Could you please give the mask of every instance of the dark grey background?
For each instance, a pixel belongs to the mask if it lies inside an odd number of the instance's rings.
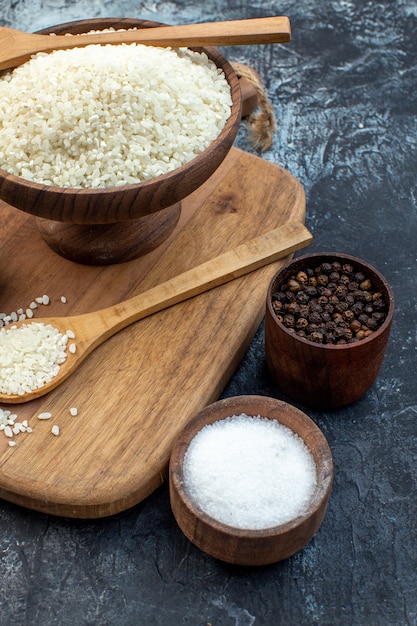
[[[415,0],[291,0],[284,2],[266,0],[142,1],[0,0],[0,24],[30,31],[74,19],[114,16],[136,17],[171,23],[286,14],[291,18],[293,41],[285,46],[225,48],[228,58],[255,66],[264,81],[280,127],[272,148],[263,157],[286,168],[303,183],[307,197],[307,224],[315,236],[311,251],[336,250],[356,255],[375,265],[388,278],[396,298],[396,313],[389,347],[379,378],[366,397],[354,405],[333,414],[307,411],[324,432],[334,455],[335,482],[327,514],[319,533],[307,547],[285,562],[253,571],[227,566],[205,555],[186,540],[172,518],[166,484],[140,505],[108,520],[84,521],[53,518],[0,501],[0,626],[99,625],[212,626],[405,626],[417,624],[417,564],[416,533],[417,443],[416,357],[417,151],[417,55],[416,51],[417,7]],[[223,395],[256,393],[286,399],[268,377],[264,360],[263,326]],[[251,151],[244,128],[240,129],[236,146]]]

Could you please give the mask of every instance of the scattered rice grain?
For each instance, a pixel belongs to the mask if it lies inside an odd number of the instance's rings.
[[[46,420],[51,418],[52,417],[52,413],[48,412],[43,412],[37,415],[38,419],[42,420]]]
[[[9,440],[9,445],[15,445],[15,441],[13,437],[28,432],[28,433],[32,432],[32,428],[28,424],[28,420],[23,420],[23,422],[16,421],[18,418],[17,414],[13,413],[13,415],[9,410],[0,408],[0,432],[3,431],[3,433]]]
[[[58,425],[54,425],[51,430],[51,431],[53,435],[58,436],[60,433],[60,429]]]

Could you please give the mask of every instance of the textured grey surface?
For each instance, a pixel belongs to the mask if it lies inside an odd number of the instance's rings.
[[[361,257],[376,266],[390,282],[396,298],[396,313],[389,347],[379,378],[367,396],[354,405],[332,414],[307,411],[322,429],[334,454],[335,481],[326,519],[310,545],[285,562],[252,571],[228,566],[207,557],[185,539],[172,518],[166,485],[141,504],[111,519],[87,522],[49,517],[0,502],[0,626],[108,625],[275,626],[413,626],[417,624],[417,468],[417,402],[416,398],[417,330],[417,177],[417,53],[416,46],[417,8],[414,0],[288,0],[285,4],[266,0],[210,0],[161,2],[0,0],[0,24],[31,31],[74,19],[110,16],[129,16],[171,23],[250,17],[284,13],[291,18],[293,42],[283,46],[226,49],[227,57],[253,65],[263,77],[276,112],[279,130],[272,148],[263,157],[285,167],[303,183],[307,196],[307,224],[315,236],[311,251],[338,250]],[[241,364],[225,390],[224,395],[255,393],[286,399],[270,380],[264,362],[263,329],[262,325]],[[242,127],[236,145],[251,151]]]

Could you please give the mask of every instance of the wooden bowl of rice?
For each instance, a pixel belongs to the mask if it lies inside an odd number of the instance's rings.
[[[86,51],[90,47],[54,52],[54,73],[45,66],[51,55],[38,56],[0,79],[0,104],[11,93],[13,113],[0,129],[5,139],[0,151],[0,199],[14,207],[53,223],[83,226],[121,224],[142,220],[143,240],[155,217],[158,231],[165,230],[164,239],[172,232],[178,220],[180,209],[178,203],[204,183],[219,166],[233,145],[241,117],[241,95],[238,78],[230,63],[214,48],[196,48],[189,51],[179,51],[141,46],[144,57],[131,71],[131,58],[125,59],[129,46],[97,46],[90,55],[103,56],[102,66],[109,67],[110,78],[87,74],[68,53]],[[71,22],[46,29],[42,33],[73,34],[106,29],[150,28],[161,24],[144,20],[107,18]],[[34,100],[29,87],[26,106],[22,102],[26,98],[16,74],[35,60],[37,65],[19,81],[31,81],[40,101]],[[119,79],[119,67],[123,64],[125,75]],[[171,217],[161,216],[167,210]],[[58,52],[67,56],[56,57]]]
[[[321,430],[306,414],[290,404],[265,396],[237,396],[217,401],[204,408],[191,419],[175,440],[170,459],[169,478],[170,498],[173,514],[182,532],[195,546],[216,559],[239,566],[259,566],[271,564],[288,558],[303,548],[319,530],[325,515],[333,481],[333,464],[331,451]]]

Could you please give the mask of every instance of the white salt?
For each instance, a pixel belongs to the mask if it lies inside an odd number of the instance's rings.
[[[206,426],[193,438],[184,457],[184,484],[191,497],[202,510],[215,519],[228,525],[239,528],[262,529],[282,524],[294,519],[305,511],[313,495],[317,482],[315,462],[310,451],[301,438],[290,429],[274,420],[242,414],[228,417]]]

